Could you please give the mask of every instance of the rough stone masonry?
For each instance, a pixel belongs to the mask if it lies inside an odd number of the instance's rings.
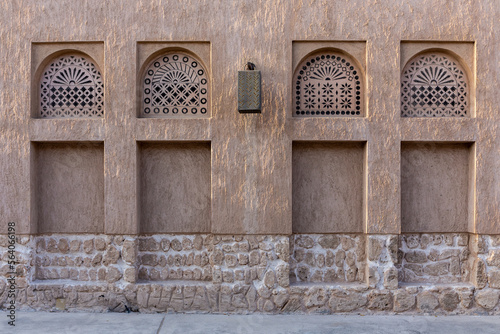
[[[161,235],[136,237],[132,236],[86,235],[75,236],[61,235],[19,237],[20,264],[17,269],[19,291],[17,302],[21,309],[48,310],[70,310],[164,312],[196,312],[335,313],[477,314],[498,314],[500,290],[500,238],[496,236],[457,234],[419,234],[380,236],[346,235],[241,236],[205,235]],[[0,303],[6,300],[5,278],[1,278]],[[0,269],[3,275],[9,270],[4,256]],[[7,239],[2,237],[0,246],[3,252],[7,246]]]

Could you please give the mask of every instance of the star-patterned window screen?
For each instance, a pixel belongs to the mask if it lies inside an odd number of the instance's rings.
[[[357,65],[345,55],[332,52],[322,52],[306,58],[297,68],[295,72],[293,84],[294,90],[294,107],[293,116],[299,117],[322,116],[359,116],[363,115],[363,92],[362,75]]]

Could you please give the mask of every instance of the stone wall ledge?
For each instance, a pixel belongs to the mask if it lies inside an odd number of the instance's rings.
[[[141,280],[132,285],[141,286],[150,286],[152,285],[169,286],[211,286],[215,285],[219,286],[223,284],[214,284],[213,282],[209,281],[197,281],[181,280],[177,280],[155,281],[147,281]],[[236,285],[239,283],[224,283],[224,285]]]
[[[50,287],[57,286],[101,286],[106,287],[111,284],[106,282],[92,281],[78,281],[67,279],[55,279],[53,280],[33,280],[30,285],[30,286],[34,288],[38,288],[42,286],[52,286]]]
[[[449,288],[455,289],[464,288],[475,288],[475,286],[471,283],[463,282],[465,283],[434,283],[428,282],[430,283],[412,282],[400,282],[399,285],[400,288],[414,288],[412,287],[421,288],[434,288],[438,289]]]
[[[290,288],[296,288],[300,289],[301,288],[308,289],[317,287],[327,289],[354,289],[358,291],[367,290],[370,288],[367,284],[360,282],[295,282],[290,284]]]

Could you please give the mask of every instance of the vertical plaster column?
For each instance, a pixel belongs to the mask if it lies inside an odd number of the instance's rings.
[[[30,85],[30,75],[31,35],[20,28],[24,23],[23,9],[19,10],[13,2],[3,5],[0,17],[1,24],[0,31],[1,40],[0,55],[3,62],[0,80],[0,186],[3,196],[0,206],[0,216],[3,220],[0,224],[0,233],[7,233],[8,222],[16,222],[16,234],[23,234],[36,233],[36,226],[30,218],[31,203],[30,156],[32,152],[29,139],[30,105],[31,98]]]
[[[286,37],[286,31],[283,27],[288,6],[288,2],[262,4],[233,2],[224,7],[225,13],[213,40],[213,94],[212,189],[212,232],[223,234],[287,234],[291,232],[291,147],[285,132],[288,78],[285,76],[288,71],[286,59],[289,41]],[[248,61],[253,62],[262,73],[262,114],[240,114],[237,110],[237,71],[242,70]]]
[[[490,33],[492,28],[498,30],[498,21],[499,9],[493,3],[489,3],[485,9],[490,15],[477,17],[478,25],[475,29],[478,37],[476,41],[476,114],[478,125],[476,136],[475,196],[474,200],[475,212],[474,216],[471,220],[470,232],[481,234],[500,234],[500,116],[500,99],[497,82],[500,77],[500,56],[497,51],[500,47],[500,34]]]
[[[110,29],[115,33],[107,38],[105,48],[106,95],[106,136],[104,148],[105,162],[105,234],[138,234],[137,207],[137,186],[136,182],[137,164],[136,154],[137,150],[135,139],[136,105],[135,85],[136,77],[136,42],[133,36],[128,36],[120,26],[119,17],[114,17]]]

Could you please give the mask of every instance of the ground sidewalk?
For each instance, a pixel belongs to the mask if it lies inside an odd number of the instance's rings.
[[[428,333],[451,334],[500,334],[500,316],[380,316],[338,315],[236,315],[182,314],[94,313],[60,313],[38,312],[17,312],[16,327],[8,326],[6,312],[0,312],[1,317],[0,328],[0,333],[34,333],[38,334],[51,333],[91,334],[104,333],[108,334],[115,333],[125,334],[132,333],[148,333],[155,334],[159,333],[200,334],[215,333],[219,334],[230,333],[282,333],[314,333],[327,334],[331,333],[366,334],[421,334]]]

